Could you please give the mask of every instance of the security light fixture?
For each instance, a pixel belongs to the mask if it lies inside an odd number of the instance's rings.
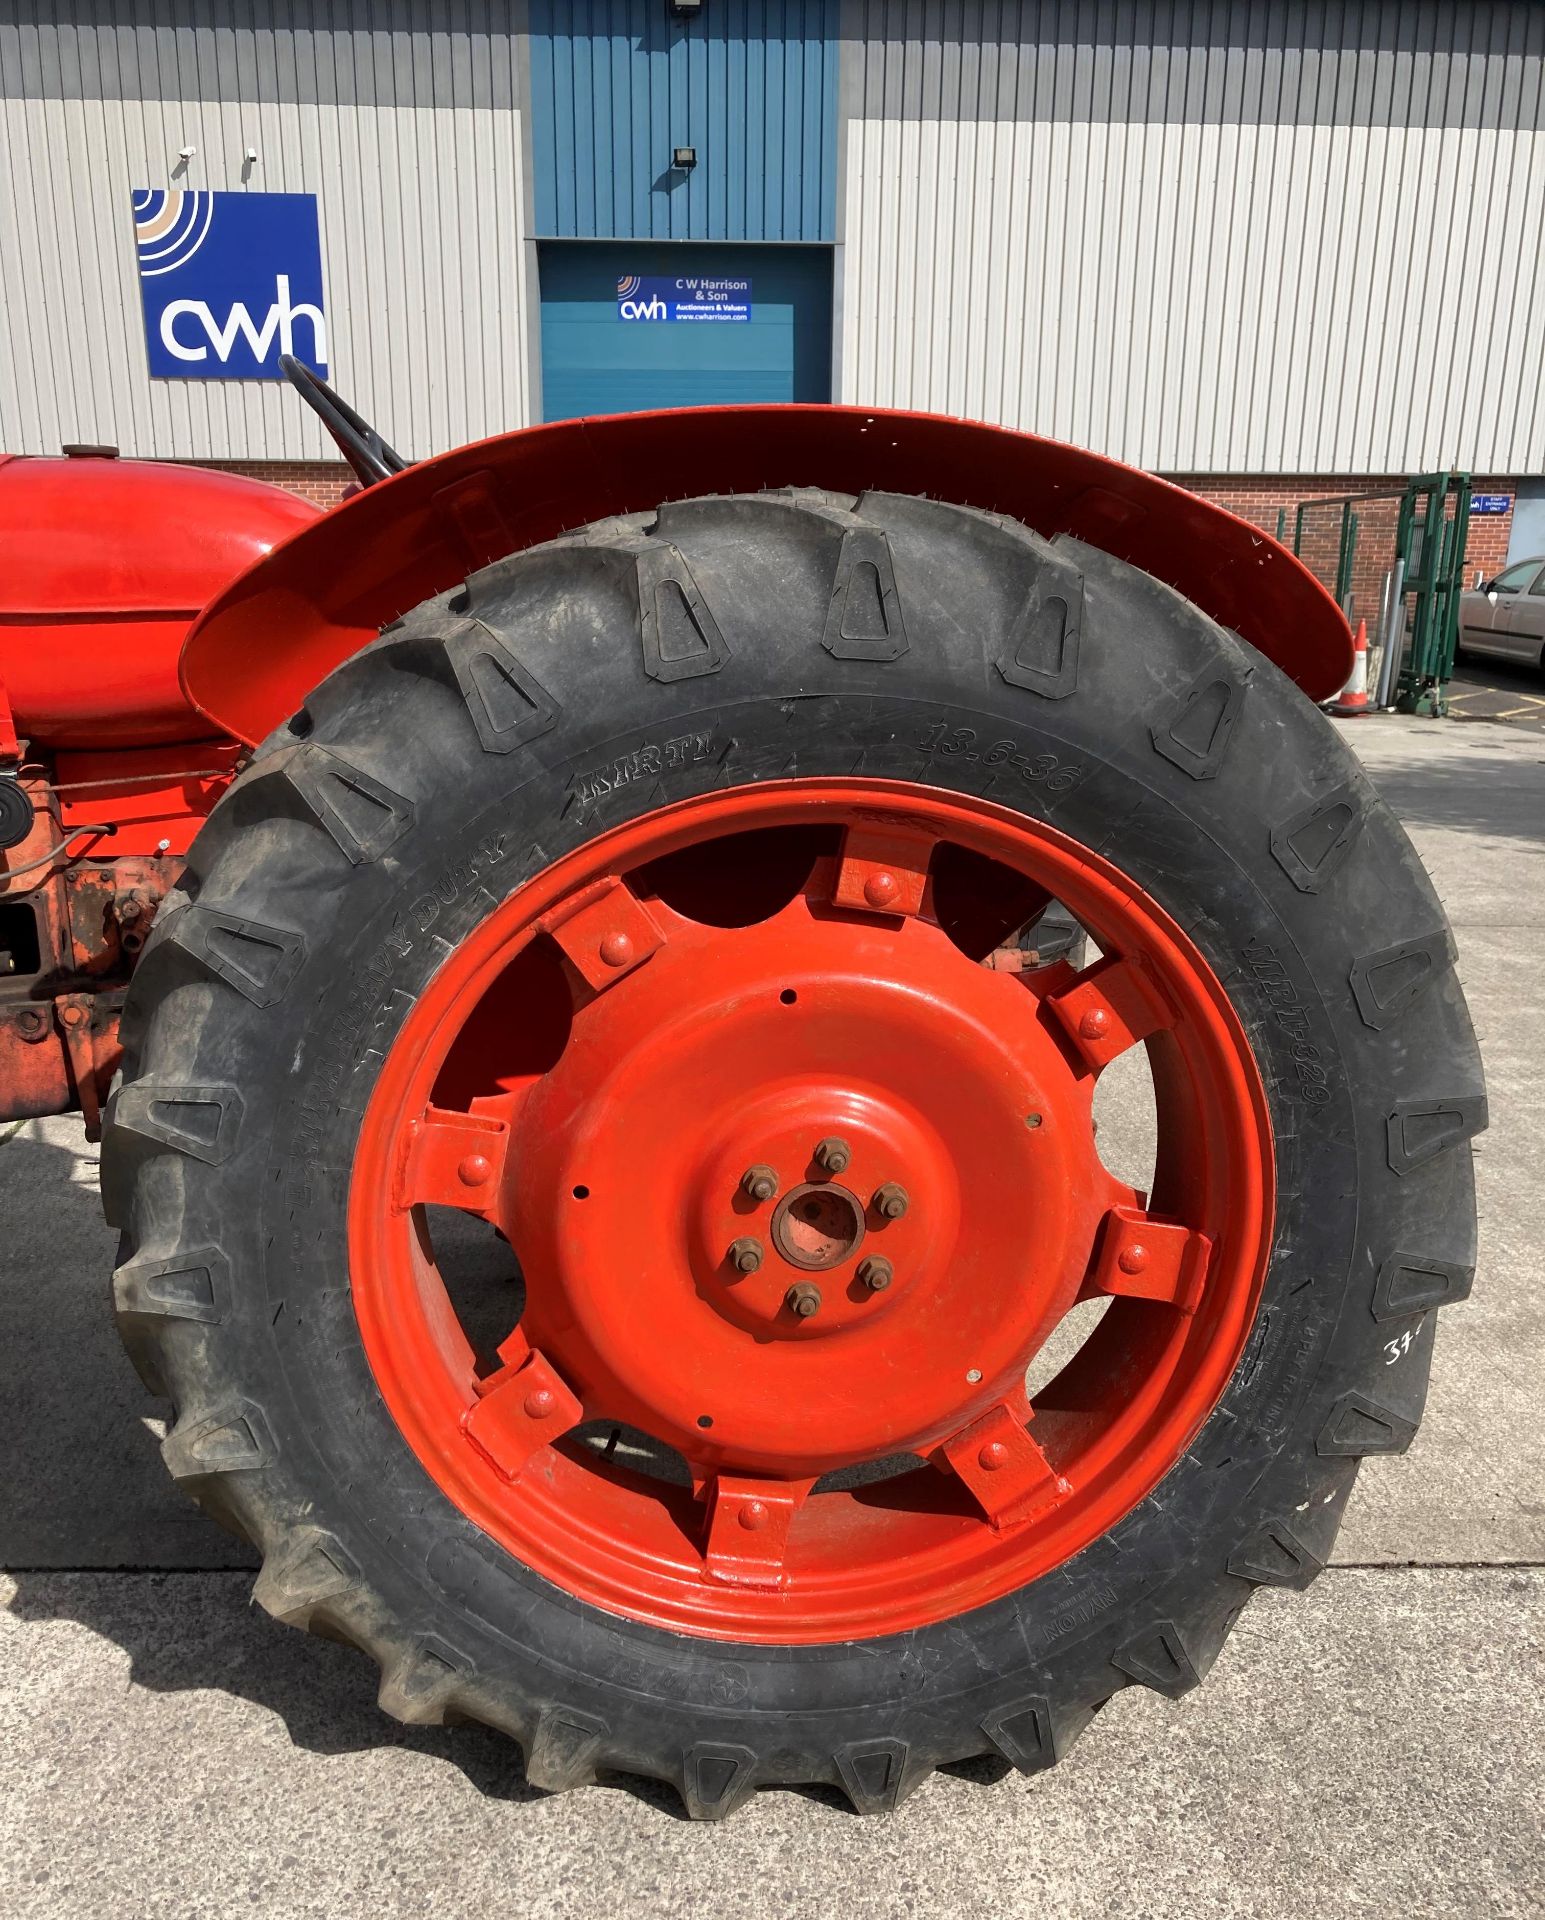
[[[697,153],[694,146],[680,146],[673,149],[673,168],[680,170],[691,170],[697,163]]]
[[[193,145],[185,145],[178,150],[178,157],[185,162],[196,156],[198,149]]]
[[[701,13],[703,0],[669,0],[669,8],[673,15],[692,17]]]

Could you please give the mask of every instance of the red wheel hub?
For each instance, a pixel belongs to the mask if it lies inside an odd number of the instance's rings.
[[[686,921],[653,900],[646,910],[668,936],[630,984],[599,995],[584,1017],[585,1035],[530,1092],[511,1130],[504,1201],[524,1266],[554,1283],[531,1291],[524,1327],[533,1346],[562,1351],[596,1403],[682,1452],[694,1450],[710,1423],[715,1447],[749,1471],[809,1477],[895,1451],[925,1451],[1013,1387],[1034,1347],[1067,1308],[1109,1196],[1087,1121],[1033,1132],[1024,1123],[1068,1072],[1052,1033],[1016,1030],[1026,991],[1016,978],[975,965],[937,928],[916,917],[816,918],[804,893],[767,921],[729,930]],[[772,1169],[778,1195],[760,1203],[744,1190],[750,1166]],[[857,1272],[866,1256],[890,1262],[892,1282],[876,1292]],[[885,1187],[906,1191],[905,1213],[887,1219],[874,1197]],[[826,1139],[843,1143],[843,1170],[829,1174],[815,1156]],[[743,1241],[760,1250],[760,1265],[741,1273],[731,1251]],[[878,1370],[895,1373],[885,1394],[858,1390]],[[787,1297],[803,1281],[814,1310],[802,1317]]]
[[[518,890],[450,957],[408,1017],[366,1115],[351,1196],[351,1277],[364,1343],[389,1408],[449,1497],[516,1556],[585,1599],[640,1618],[715,1637],[811,1642],[918,1625],[1009,1592],[1100,1535],[1173,1465],[1227,1383],[1252,1316],[1270,1243],[1270,1139],[1260,1081],[1223,989],[1177,926],[1107,863],[1021,815],[930,789],[851,781],[778,783],[669,807],[601,837]],[[490,1366],[480,1371],[437,1268],[423,1210],[433,1204],[476,1211],[505,1233],[526,1278],[526,1307]],[[1027,881],[1062,900],[1099,941],[1093,967],[999,971],[979,949],[993,913],[943,915],[940,861],[964,848],[978,886],[1024,900]],[[1096,1150],[1091,1101],[1100,1069],[1138,1043],[1149,1049],[1163,1135],[1154,1201],[1107,1173]],[[1030,1406],[1025,1369],[1075,1303],[1109,1297],[1099,1331]],[[595,1422],[648,1436],[686,1461],[685,1485],[645,1476],[584,1438]],[[853,1472],[907,1453],[932,1462],[876,1484]]]

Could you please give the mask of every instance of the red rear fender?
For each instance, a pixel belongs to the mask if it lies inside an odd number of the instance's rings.
[[[650,509],[664,500],[792,485],[924,494],[1015,516],[1046,536],[1066,532],[1139,566],[1172,585],[1279,665],[1317,700],[1337,692],[1350,672],[1351,635],[1335,602],[1293,556],[1259,529],[1175,486],[1077,448],[1000,428],[925,415],[844,408],[786,406],[678,411],[555,423],[469,445],[426,461],[361,494],[294,535],[214,599],[189,634],[181,659],[182,683],[191,702],[220,729],[253,744],[302,704],[311,687],[394,618],[488,563],[598,518]]]

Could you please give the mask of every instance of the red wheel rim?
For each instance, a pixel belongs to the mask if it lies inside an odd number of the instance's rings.
[[[834,1641],[924,1626],[1011,1593],[1102,1536],[1175,1465],[1225,1389],[1253,1318],[1271,1248],[1273,1159],[1265,1096],[1244,1033],[1215,974],[1173,919],[1118,869],[1053,829],[1003,808],[930,788],[856,779],[770,783],[682,802],[605,833],[521,886],[447,956],[392,1045],[364,1118],[349,1200],[351,1285],[365,1350],[391,1414],[422,1464],[459,1509],[521,1562],[576,1596],[623,1615],[701,1636],[771,1643]],[[482,1371],[436,1264],[425,1209],[453,1205],[500,1227],[525,1271],[526,1310]],[[1160,1120],[1153,1199],[1105,1171],[1090,1115],[1098,1072],[1135,1045],[1146,1046]],[[1003,971],[991,949],[1050,894],[1099,941],[1095,964]],[[1110,1299],[1096,1332],[1030,1405],[1027,1364],[1075,1303]],[[646,1475],[586,1439],[597,1420],[653,1436],[687,1462],[679,1485]],[[927,1461],[887,1479],[828,1479],[901,1453]]]

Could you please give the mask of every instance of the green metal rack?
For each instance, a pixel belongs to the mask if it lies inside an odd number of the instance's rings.
[[[1392,547],[1386,556],[1373,556],[1403,579],[1401,604],[1387,624],[1386,643],[1400,648],[1398,677],[1394,683],[1396,705],[1403,711],[1440,716],[1446,711],[1446,688],[1453,671],[1471,499],[1471,475],[1447,472],[1413,477],[1400,489],[1300,501],[1294,510],[1292,548],[1302,559],[1311,515],[1335,509],[1339,515],[1334,576],[1323,581],[1351,619],[1363,524],[1375,502],[1387,510],[1375,519],[1388,527],[1388,506],[1396,505]],[[1323,566],[1328,559],[1328,543],[1321,539],[1316,548]],[[1278,538],[1285,537],[1286,508],[1278,515]],[[1365,575],[1370,555],[1363,553]]]
[[[1396,620],[1393,633],[1399,638],[1409,622],[1410,643],[1402,655],[1395,702],[1402,711],[1440,716],[1446,712],[1446,689],[1454,667],[1472,486],[1468,473],[1444,473],[1412,478],[1404,492],[1397,529],[1397,556],[1404,559],[1404,617]]]

